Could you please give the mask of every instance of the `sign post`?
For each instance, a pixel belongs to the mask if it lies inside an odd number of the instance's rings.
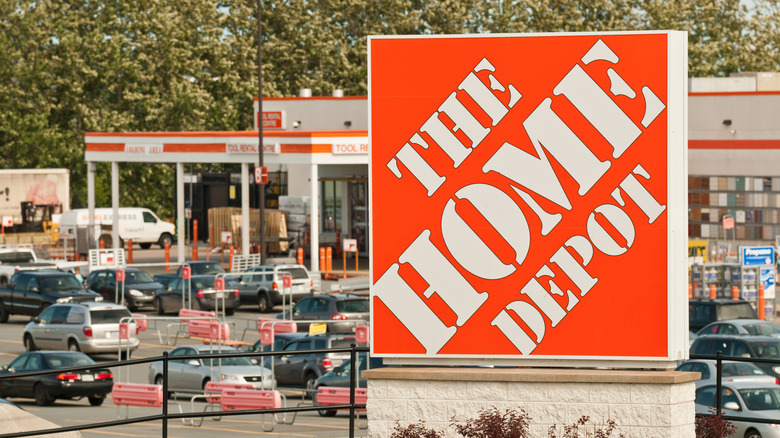
[[[355,270],[357,271],[359,270],[358,263],[358,258],[357,239],[343,239],[343,278],[347,278],[346,269],[346,252],[355,252]]]

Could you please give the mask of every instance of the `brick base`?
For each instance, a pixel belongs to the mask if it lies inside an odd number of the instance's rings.
[[[494,406],[502,413],[507,409],[524,408],[530,416],[533,436],[547,436],[548,427],[556,425],[562,436],[562,427],[575,423],[583,414],[591,417],[588,424],[606,426],[607,420],[614,420],[617,426],[615,436],[651,438],[687,438],[695,436],[694,421],[694,382],[699,373],[665,371],[499,368],[449,368],[390,367],[367,371],[369,394],[367,410],[370,437],[388,437],[397,423],[403,426],[422,420],[428,428],[434,428],[453,437],[458,436],[451,425],[452,420],[458,422],[477,417],[480,411]]]

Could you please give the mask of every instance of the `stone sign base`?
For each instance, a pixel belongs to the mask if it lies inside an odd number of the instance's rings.
[[[389,437],[397,422],[402,426],[423,421],[427,428],[434,428],[448,436],[457,436],[451,421],[461,422],[478,416],[480,411],[494,406],[503,414],[506,409],[524,408],[531,418],[531,436],[547,437],[550,426],[558,426],[558,436],[562,436],[563,427],[573,424],[582,416],[590,416],[588,424],[605,428],[609,419],[616,421],[616,428],[612,436],[652,438],[695,437],[694,416],[695,381],[699,373],[668,371],[607,370],[595,369],[414,367],[387,367],[363,372],[368,379],[369,394],[367,410],[370,437]]]

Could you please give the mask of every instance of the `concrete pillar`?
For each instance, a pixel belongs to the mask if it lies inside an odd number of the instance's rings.
[[[312,164],[311,167],[310,181],[311,187],[310,220],[310,270],[315,272],[320,270],[319,261],[319,192],[318,169],[318,164]]]

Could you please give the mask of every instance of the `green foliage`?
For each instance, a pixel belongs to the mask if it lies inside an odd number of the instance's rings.
[[[0,0],[0,165],[4,168],[66,167],[71,171],[73,207],[86,205],[86,164],[84,160],[84,132],[251,130],[253,98],[257,95],[257,1],[244,0],[191,0],[183,3],[158,0],[44,0],[38,1]],[[755,0],[751,11],[735,0],[495,0],[262,0],[263,96],[293,96],[302,88],[312,88],[314,95],[329,95],[333,89],[343,89],[346,95],[367,94],[367,39],[368,35],[588,31],[674,29],[689,31],[690,76],[725,76],[735,72],[780,70],[778,1]],[[120,164],[120,205],[151,207],[164,216],[173,216],[173,169],[171,165]],[[98,206],[110,205],[110,168],[100,164],[96,184]]]

